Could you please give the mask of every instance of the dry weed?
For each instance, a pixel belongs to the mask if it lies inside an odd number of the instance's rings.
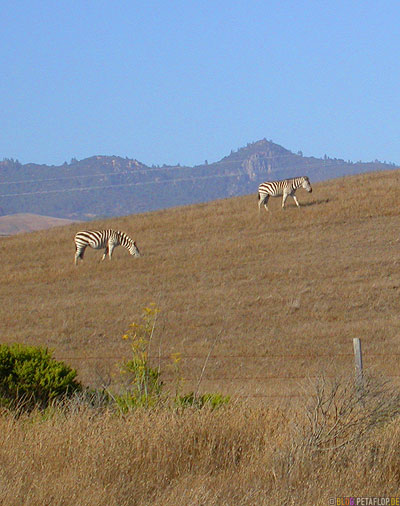
[[[149,504],[171,506],[178,504],[209,505],[272,505],[302,503],[324,505],[332,497],[348,495],[396,495],[400,482],[399,425],[397,420],[376,427],[364,435],[361,447],[353,437],[340,451],[330,448],[323,452],[304,451],[297,444],[291,422],[293,416],[306,427],[309,422],[301,410],[289,413],[276,408],[249,407],[243,404],[236,404],[216,410],[188,410],[178,414],[166,409],[140,410],[123,417],[107,412],[89,409],[69,410],[68,414],[56,411],[49,417],[34,416],[15,418],[3,415],[0,419],[0,503],[7,505],[59,505],[72,504],[104,506],[113,505]]]

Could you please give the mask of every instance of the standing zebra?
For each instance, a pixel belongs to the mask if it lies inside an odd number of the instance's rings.
[[[79,257],[82,261],[87,245],[94,249],[105,249],[102,259],[103,261],[108,253],[110,260],[111,259],[114,248],[121,245],[129,251],[131,255],[138,257],[140,254],[135,242],[123,232],[110,229],[105,230],[91,231],[82,231],[77,233],[74,238],[76,251],[75,256],[75,265],[77,265]]]
[[[292,196],[297,206],[300,207],[299,203],[295,195],[296,190],[301,187],[302,187],[309,192],[312,192],[312,188],[308,177],[306,176],[282,180],[279,181],[265,182],[259,185],[258,192],[258,200],[259,212],[262,204],[268,212],[267,204],[270,196],[275,197],[283,196],[282,203],[282,208],[284,208],[286,199],[289,195]]]

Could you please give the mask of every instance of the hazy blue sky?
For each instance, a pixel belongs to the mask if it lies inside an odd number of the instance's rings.
[[[21,161],[54,164],[100,154],[135,158],[147,164],[178,163],[191,165],[218,160],[234,149],[265,137],[295,152],[302,150],[305,155],[338,157],[355,161],[378,159],[400,163],[400,2],[396,0],[338,0],[186,1],[4,0],[0,3],[1,111],[0,159],[11,156]]]

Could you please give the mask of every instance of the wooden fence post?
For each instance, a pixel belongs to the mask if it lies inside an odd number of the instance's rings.
[[[357,389],[362,389],[363,385],[363,364],[362,359],[361,340],[358,338],[353,338],[353,345],[355,361],[355,381]]]

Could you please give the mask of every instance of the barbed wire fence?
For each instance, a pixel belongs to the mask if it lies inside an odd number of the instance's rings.
[[[255,360],[265,362],[256,369],[260,371],[268,369],[268,362],[282,360],[307,360],[310,364],[312,360],[323,359],[327,364],[340,360],[342,367],[346,367],[347,373],[354,373],[355,383],[358,387],[362,387],[363,377],[363,365],[364,357],[370,365],[384,359],[387,364],[388,354],[382,353],[364,353],[365,357],[361,351],[361,339],[353,338],[353,353],[283,353],[261,354],[203,354],[181,354],[180,358],[182,362],[199,361],[203,365],[206,360],[209,362],[202,381],[220,385],[221,389],[227,383],[243,382],[258,382],[265,385],[269,382],[275,382],[280,380],[300,382],[305,380],[312,381],[320,377],[320,373],[302,374],[291,373],[251,374],[231,374],[227,373],[219,374],[214,362],[220,362],[225,360],[236,361],[244,361]],[[103,364],[110,363],[122,363],[126,358],[121,354],[78,356],[61,354],[57,359],[72,362],[95,362]],[[247,394],[235,394],[234,397],[273,398],[291,398],[300,397],[304,394],[298,391],[294,393],[276,392],[268,392]],[[171,354],[155,355],[148,356],[149,361],[167,362],[171,361]],[[199,375],[184,376],[185,381],[196,383],[199,379]],[[385,372],[385,378],[392,379],[400,378],[400,373]],[[335,379],[336,375],[323,373],[325,379]],[[202,365],[189,367],[192,372],[202,369]],[[400,357],[400,353],[390,353],[390,357],[394,359]]]

